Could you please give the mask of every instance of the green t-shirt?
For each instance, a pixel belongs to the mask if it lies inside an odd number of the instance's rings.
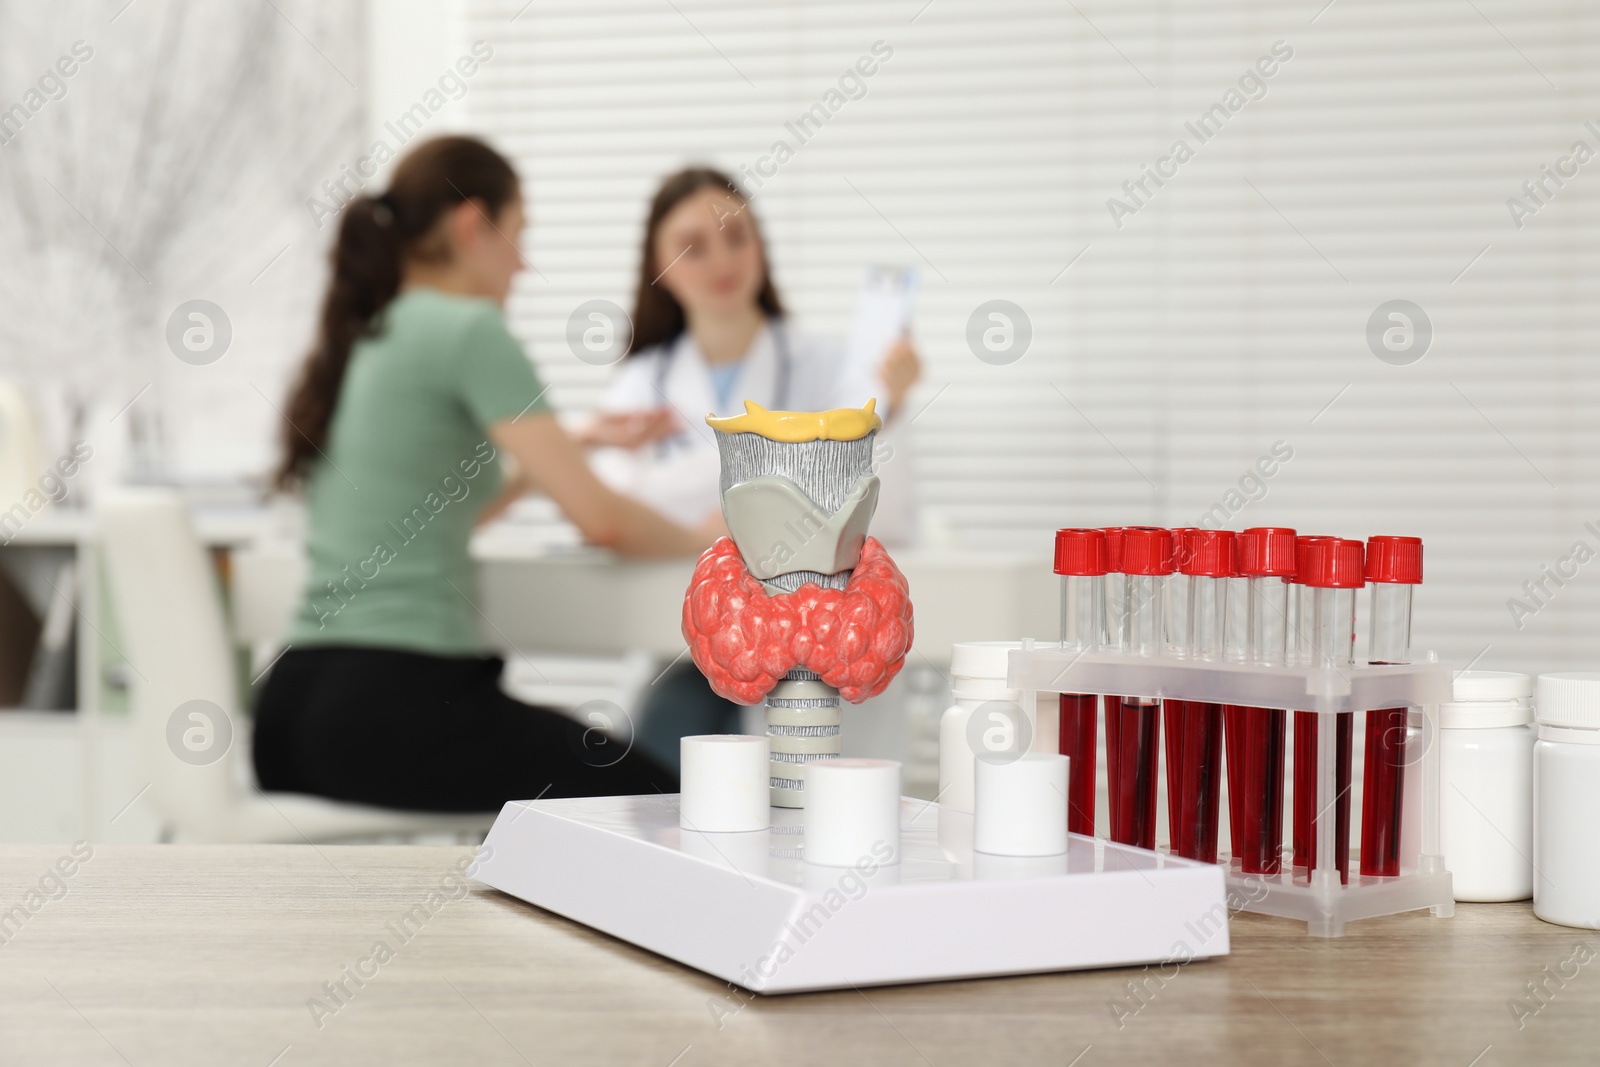
[[[485,429],[494,422],[551,409],[534,369],[492,302],[419,288],[400,295],[384,310],[379,333],[354,345],[324,453],[313,465],[307,482],[309,583],[288,641],[295,647],[333,644],[390,647],[443,655],[463,655],[483,652],[468,543],[474,520],[501,488],[500,462]]]

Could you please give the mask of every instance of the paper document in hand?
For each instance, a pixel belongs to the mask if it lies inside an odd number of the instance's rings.
[[[909,330],[913,316],[920,275],[915,267],[869,266],[866,270],[846,351],[846,371],[853,377],[874,382],[885,352],[893,342]]]

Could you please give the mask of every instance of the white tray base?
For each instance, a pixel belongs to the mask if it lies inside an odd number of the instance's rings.
[[[771,830],[741,834],[698,834],[678,828],[677,795],[509,802],[493,825],[476,878],[491,887],[755,992],[779,993],[1189,960],[1227,954],[1230,902],[1222,868],[1074,835],[1065,855],[1029,860],[973,853],[970,815],[911,798],[902,799],[901,863],[883,867],[869,854],[858,868],[821,867],[802,860],[801,811],[774,808]]]

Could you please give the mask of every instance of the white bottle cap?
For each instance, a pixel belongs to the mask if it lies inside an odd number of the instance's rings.
[[[1534,692],[1534,681],[1531,675],[1511,672],[1466,670],[1455,674],[1452,685],[1454,702],[1511,700],[1532,697]]]
[[[1043,856],[1060,854],[1067,850],[1067,799],[1068,757],[1059,754],[1028,753],[1011,760],[976,759],[974,845],[976,852],[1010,856]]]
[[[977,641],[973,642],[960,642],[952,644],[951,671],[953,677],[1005,681],[1009,663],[1009,652],[1022,648],[1021,641]]]
[[[830,866],[853,866],[865,860],[881,866],[900,862],[900,762],[877,759],[839,758],[812,762],[806,767],[804,833],[804,856],[808,863]]]
[[[1483,671],[1463,671],[1454,676],[1452,702],[1440,705],[1440,727],[1447,729],[1489,728],[1522,725],[1533,721],[1532,700],[1534,685],[1532,676],[1513,672]]]
[[[1022,643],[1018,641],[955,642],[952,647],[951,672],[952,696],[958,701],[1015,700],[1018,694],[1007,685],[1010,652],[1022,648]]]
[[[680,828],[701,833],[747,832],[767,829],[770,821],[770,791],[769,744],[766,736],[736,735],[703,735],[683,737],[680,742],[681,780]]]
[[[1537,683],[1536,719],[1542,725],[1566,728],[1600,729],[1600,673],[1590,672],[1545,674],[1539,676]]]

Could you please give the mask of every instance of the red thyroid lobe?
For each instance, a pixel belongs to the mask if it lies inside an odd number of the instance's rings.
[[[771,594],[747,569],[732,538],[721,537],[699,558],[684,601],[681,629],[695,662],[719,695],[741,704],[759,704],[771,688],[795,666],[811,670],[849,702],[859,703],[882,692],[900,670],[913,638],[912,607],[905,578],[880,543],[869,535],[846,587],[841,591],[807,583],[790,593]]]

